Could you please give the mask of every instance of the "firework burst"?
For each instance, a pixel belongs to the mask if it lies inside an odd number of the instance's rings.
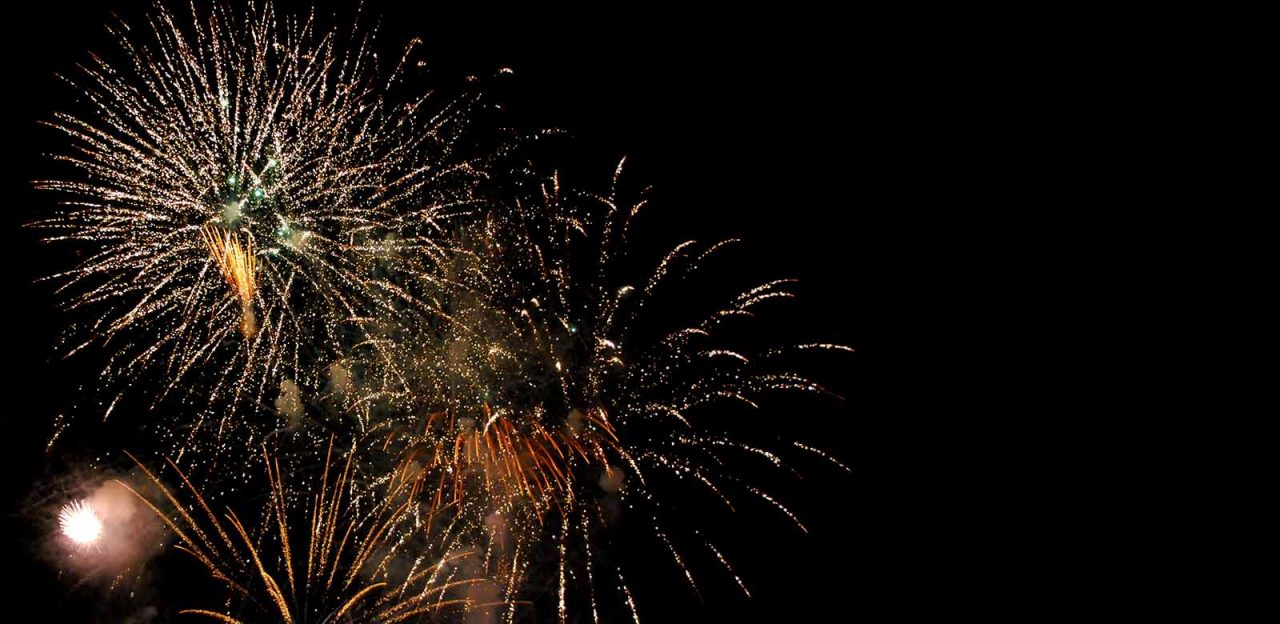
[[[622,204],[614,191],[604,195],[562,188],[558,176],[542,178],[506,212],[492,211],[485,219],[459,229],[451,245],[459,250],[430,284],[419,286],[435,304],[396,334],[377,337],[398,353],[398,375],[368,376],[388,384],[369,384],[362,400],[387,405],[378,430],[388,431],[373,446],[396,449],[429,476],[420,495],[436,507],[448,506],[451,521],[468,527],[489,545],[486,561],[499,561],[514,592],[505,596],[512,605],[528,570],[513,555],[522,551],[527,561],[541,551],[558,561],[558,611],[565,620],[569,602],[582,599],[599,620],[597,594],[611,587],[635,617],[634,601],[620,569],[600,588],[591,552],[607,546],[609,508],[624,508],[648,518],[657,539],[696,592],[696,581],[669,531],[686,523],[664,518],[661,502],[666,482],[692,483],[733,509],[735,496],[753,497],[805,530],[799,519],[773,495],[746,482],[732,470],[732,454],[765,459],[771,467],[786,468],[782,455],[738,440],[699,419],[710,405],[736,403],[755,409],[760,395],[782,391],[828,394],[819,384],[786,369],[780,355],[792,350],[850,350],[834,343],[763,348],[753,352],[727,348],[717,337],[720,326],[752,317],[764,302],[789,298],[792,280],[775,280],[747,289],[688,324],[649,336],[664,316],[688,316],[687,310],[656,312],[669,283],[696,275],[698,267],[736,240],[700,246],[694,240],[680,244],[638,279],[626,279],[629,229],[646,202]],[[707,556],[739,579],[715,544],[694,531]],[[797,451],[829,457],[814,448],[796,444]],[[574,561],[569,552],[583,553],[587,561]]]
[[[318,491],[293,493],[282,475],[278,459],[267,455],[264,462],[269,490],[262,526],[253,530],[233,511],[216,514],[203,494],[173,462],[168,463],[184,486],[181,492],[172,491],[155,473],[138,463],[161,494],[161,503],[136,494],[174,532],[180,549],[194,557],[214,579],[227,586],[230,598],[225,609],[194,608],[182,612],[236,624],[255,614],[287,623],[344,621],[388,624],[487,607],[465,596],[468,587],[485,581],[468,575],[465,562],[475,554],[444,534],[433,541],[426,512],[409,494],[416,481],[401,472],[370,480],[378,484],[374,489],[360,484],[354,465],[355,455],[348,453],[345,462],[334,463],[334,447],[328,446]],[[300,540],[295,534],[300,525],[305,533]]]
[[[101,537],[103,526],[102,521],[86,500],[75,500],[65,505],[59,512],[59,525],[63,534],[74,543],[81,546],[86,546],[94,543]]]
[[[474,202],[471,183],[479,176],[476,162],[464,162],[451,147],[475,99],[466,98],[438,106],[424,97],[393,104],[382,95],[405,76],[413,45],[392,72],[379,74],[369,35],[323,30],[314,18],[281,18],[268,3],[250,7],[243,15],[217,4],[204,14],[193,7],[188,21],[157,5],[143,30],[120,24],[110,29],[122,48],[113,60],[95,55],[70,82],[85,93],[86,111],[59,114],[48,124],[68,137],[70,149],[55,156],[72,175],[36,183],[64,197],[59,214],[38,224],[52,241],[69,241],[88,251],[76,269],[55,276],[73,307],[95,321],[80,326],[66,350],[72,354],[95,342],[111,346],[107,377],[129,381],[146,370],[164,376],[163,396],[203,373],[210,380],[200,399],[264,402],[285,378],[306,385],[350,345],[362,342],[362,320],[396,308],[412,297],[396,285],[398,271],[423,269],[399,263],[401,251],[433,249],[430,225]]]
[[[57,276],[73,307],[90,319],[68,351],[106,345],[110,380],[164,379],[158,398],[179,388],[222,410],[218,422],[170,423],[178,460],[169,462],[183,486],[175,491],[140,464],[159,497],[139,496],[209,574],[228,588],[223,606],[186,611],[231,624],[258,618],[288,622],[327,621],[398,622],[456,612],[516,619],[542,579],[553,579],[555,610],[563,623],[574,608],[599,622],[610,598],[638,621],[635,599],[616,558],[597,555],[611,546],[611,523],[620,512],[636,516],[695,592],[694,556],[721,566],[748,592],[720,549],[667,505],[672,487],[696,488],[732,510],[749,497],[806,530],[784,503],[734,470],[745,456],[788,470],[783,453],[740,440],[708,414],[757,405],[762,395],[782,391],[829,395],[820,385],[787,367],[784,353],[849,348],[824,342],[783,347],[726,341],[724,328],[752,318],[767,302],[791,298],[793,280],[764,281],[710,307],[667,295],[733,243],[682,242],[661,258],[631,258],[632,224],[646,204],[619,198],[620,163],[609,192],[595,193],[562,186],[560,177],[522,169],[484,188],[508,201],[481,201],[481,164],[458,157],[455,142],[473,99],[437,106],[422,98],[395,105],[384,93],[406,73],[408,52],[386,77],[377,71],[369,37],[323,30],[314,19],[279,18],[269,4],[252,6],[242,18],[223,5],[185,21],[159,7],[139,34],[122,25],[112,31],[123,47],[118,61],[95,56],[74,82],[87,96],[88,112],[59,115],[49,124],[69,138],[70,149],[56,156],[73,174],[38,183],[65,199],[59,214],[38,224],[54,239],[89,249],[79,267]],[[269,484],[256,526],[235,512],[215,513],[201,488],[232,481],[224,466],[258,466]],[[266,445],[330,441],[318,478],[287,480],[279,456],[255,453]],[[61,514],[64,533],[78,544],[97,540],[93,509],[71,506]],[[212,441],[190,464],[213,469],[195,480],[177,467],[187,449]],[[277,419],[261,418],[273,396]],[[347,450],[334,462],[334,438]],[[797,443],[796,452],[830,456]]]

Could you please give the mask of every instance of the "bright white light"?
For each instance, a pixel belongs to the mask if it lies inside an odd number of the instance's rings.
[[[223,222],[229,225],[235,225],[243,218],[243,210],[242,201],[229,201],[223,204],[222,216]]]
[[[59,515],[60,526],[63,533],[76,544],[83,545],[91,544],[98,540],[102,532],[102,522],[89,504],[83,500],[76,500],[64,506]]]

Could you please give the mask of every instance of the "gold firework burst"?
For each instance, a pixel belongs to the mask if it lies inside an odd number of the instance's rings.
[[[415,56],[413,43],[394,66],[383,67],[361,26],[325,28],[318,16],[278,15],[271,1],[244,9],[218,3],[192,5],[187,16],[157,3],[141,28],[120,22],[109,27],[120,49],[91,57],[67,78],[84,102],[46,122],[68,142],[53,158],[62,165],[59,175],[35,184],[60,195],[61,207],[39,224],[49,240],[73,243],[83,258],[76,267],[56,275],[72,309],[85,309],[67,354],[98,344],[112,349],[103,380],[129,382],[145,371],[165,378],[156,394],[199,388],[202,402],[230,411],[243,404],[268,402],[282,379],[307,380],[364,339],[358,321],[402,307],[414,295],[399,287],[394,276],[427,270],[421,257],[439,246],[440,222],[476,203],[474,181],[483,176],[485,154],[465,157],[450,147],[468,121],[477,96],[467,93],[452,101],[413,95],[404,85]],[[240,315],[236,323],[207,323],[201,312],[226,306],[226,289],[214,279],[210,256],[238,301]],[[222,439],[231,420],[224,412],[216,429]],[[188,383],[204,374],[209,386]]]

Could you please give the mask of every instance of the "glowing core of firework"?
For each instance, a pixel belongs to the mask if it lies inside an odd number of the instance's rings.
[[[85,500],[77,500],[69,503],[62,508],[59,515],[60,527],[64,535],[78,545],[88,545],[97,541],[101,537],[103,525],[101,520],[91,506]]]

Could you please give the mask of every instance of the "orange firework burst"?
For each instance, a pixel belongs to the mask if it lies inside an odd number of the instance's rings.
[[[201,230],[201,235],[211,255],[217,264],[225,280],[239,300],[241,308],[241,332],[245,339],[251,339],[257,331],[257,326],[253,303],[257,287],[257,262],[251,239],[242,244],[236,233],[206,224]]]
[[[487,500],[513,500],[518,498],[533,505],[537,513],[572,502],[574,482],[569,464],[579,459],[587,465],[598,465],[609,471],[609,449],[617,449],[616,436],[603,409],[593,409],[562,429],[550,429],[537,421],[530,421],[528,431],[517,427],[509,417],[493,412],[487,403],[482,405],[486,420],[480,427],[461,426],[453,416],[435,412],[427,419],[425,436],[411,441],[406,461],[421,462],[422,470],[417,489],[430,491],[431,485],[424,482],[427,475],[438,475],[432,498],[433,509],[447,503],[446,495],[455,503],[463,501],[469,487],[483,488]],[[587,430],[582,423],[589,423],[594,426]]]

